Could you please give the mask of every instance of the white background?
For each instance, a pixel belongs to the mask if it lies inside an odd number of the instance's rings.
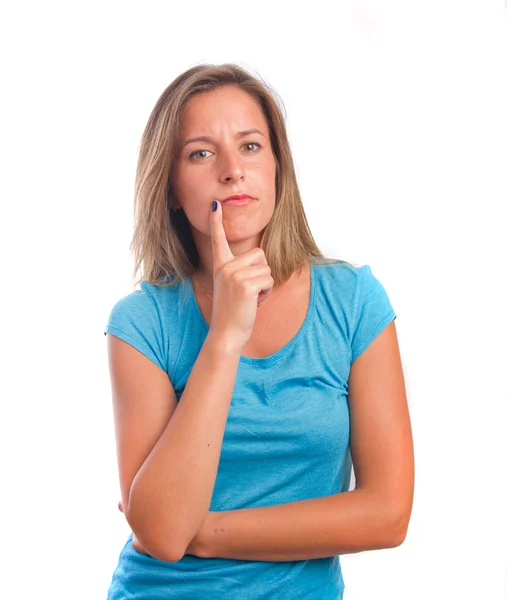
[[[314,237],[325,255],[369,265],[386,289],[395,310],[415,443],[416,491],[408,539],[399,548],[342,555],[346,600],[498,599],[507,597],[506,456],[506,341],[507,59],[507,12],[503,1],[473,0],[310,2],[308,6],[282,2],[145,2],[24,2],[3,8],[0,29],[2,58],[1,131],[2,195],[0,221],[3,265],[1,414],[2,472],[2,588],[6,598],[105,599],[114,568],[130,529],[116,506],[120,499],[104,326],[114,302],[132,291],[130,244],[135,167],[141,133],[158,96],[179,73],[196,64],[234,62],[256,72],[278,91],[286,107],[288,130],[304,205]]]

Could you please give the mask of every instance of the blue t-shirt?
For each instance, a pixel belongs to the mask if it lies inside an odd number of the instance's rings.
[[[351,364],[396,316],[384,288],[367,265],[358,267],[339,262],[326,264],[311,263],[311,287],[309,307],[303,324],[293,339],[276,353],[264,358],[240,357],[223,442],[210,511],[223,511],[267,506],[331,495],[349,490],[352,465],[349,444],[348,378]],[[339,556],[280,562],[209,558],[186,555],[178,562],[169,563],[138,552],[132,547],[132,532],[121,551],[108,593],[108,600],[138,599],[217,600],[341,600],[344,586]],[[186,290],[180,281],[173,289],[142,282],[139,289],[120,299],[113,307],[105,330],[131,344],[167,373],[179,401],[209,328],[200,311],[191,287]]]

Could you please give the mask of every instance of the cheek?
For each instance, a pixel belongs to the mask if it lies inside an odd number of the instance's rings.
[[[203,186],[202,180],[204,175],[197,170],[190,171],[181,166],[175,170],[172,181],[174,188],[177,192],[179,197],[184,201],[188,198],[195,198],[202,194]]]
[[[276,188],[276,165],[273,161],[273,164],[271,164],[265,169],[263,179],[263,183],[265,191],[275,194]]]
[[[276,169],[276,163],[273,161],[268,161],[257,166],[256,171],[256,176],[258,176],[262,182],[264,189],[268,189],[275,185]]]

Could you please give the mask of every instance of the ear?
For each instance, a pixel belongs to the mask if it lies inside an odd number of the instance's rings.
[[[181,205],[176,198],[171,190],[170,189],[167,195],[167,204],[170,210],[174,210],[174,211],[178,210],[182,208]]]

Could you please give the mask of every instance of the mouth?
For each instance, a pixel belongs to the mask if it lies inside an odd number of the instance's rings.
[[[252,198],[249,194],[245,193],[238,193],[236,194],[232,194],[226,197],[221,200],[222,203],[233,200],[238,200],[248,198]]]
[[[252,202],[253,202],[253,198],[252,198],[248,196],[243,196],[245,197],[237,197],[222,201],[222,205],[225,206],[243,206],[247,205]]]

